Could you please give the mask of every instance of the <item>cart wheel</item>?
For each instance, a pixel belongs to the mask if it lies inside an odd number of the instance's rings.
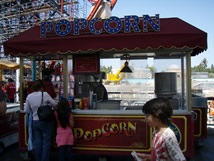
[[[4,145],[0,142],[0,156],[3,152],[4,150]]]

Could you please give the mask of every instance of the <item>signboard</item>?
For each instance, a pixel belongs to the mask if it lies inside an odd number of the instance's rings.
[[[80,35],[85,34],[86,31],[88,35],[88,29],[87,31],[85,30],[89,28],[90,33],[96,35],[103,34],[101,33],[115,34],[121,32],[127,33],[134,32],[149,32],[149,26],[154,33],[154,31],[156,32],[160,31],[160,23],[159,14],[157,14],[153,17],[148,16],[150,15],[145,15],[141,18],[135,15],[127,16],[121,19],[117,17],[113,16],[109,18],[104,20],[100,18],[95,18],[90,21],[88,21],[84,18],[76,19],[72,22],[69,21],[65,19],[63,19],[55,23],[46,21],[41,22],[41,37],[43,38],[48,37],[48,33],[49,34],[50,37],[57,36],[63,36],[72,35],[76,36]]]
[[[81,115],[74,115],[75,123],[75,128],[73,128],[74,135],[75,141],[75,145],[73,149],[105,151],[113,151],[128,152],[135,151],[148,152],[151,150],[152,130],[145,122],[145,116],[125,116],[93,115],[83,116]]]
[[[73,60],[73,74],[93,74],[93,73],[95,74],[100,72],[100,62],[99,55],[74,55]]]

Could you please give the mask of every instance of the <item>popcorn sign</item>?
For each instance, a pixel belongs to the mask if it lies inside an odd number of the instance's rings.
[[[43,21],[41,24],[41,38],[45,38],[47,33],[49,32],[53,32],[53,29],[56,35],[61,36],[73,35],[76,36],[81,35],[83,29],[89,28],[90,33],[97,35],[104,33],[113,34],[119,33],[123,29],[124,33],[137,32],[148,32],[148,26],[151,26],[152,30],[156,32],[160,31],[160,23],[159,14],[157,14],[153,17],[148,16],[150,15],[144,15],[141,18],[135,15],[129,16],[125,16],[125,17],[120,19],[120,18],[113,16],[107,19],[103,20],[100,18],[95,18],[90,21],[88,21],[84,18],[76,19],[72,22],[65,19],[60,20],[54,24],[54,22]],[[101,22],[104,21],[102,26],[99,28],[95,27],[97,22]],[[112,27],[111,23],[114,23],[114,26]]]

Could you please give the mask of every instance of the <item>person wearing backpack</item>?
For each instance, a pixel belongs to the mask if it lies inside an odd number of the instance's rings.
[[[44,92],[44,85],[42,80],[38,80],[36,81],[35,81],[32,87],[34,91],[28,95],[26,99],[26,103],[24,107],[24,112],[28,113],[32,112],[32,124],[33,148],[35,157],[35,161],[49,161],[51,148],[52,138],[52,121],[40,121],[37,112],[39,107],[40,107],[42,99],[42,94],[43,96],[43,105],[50,105],[53,107],[55,107],[57,103],[56,102],[47,92]]]

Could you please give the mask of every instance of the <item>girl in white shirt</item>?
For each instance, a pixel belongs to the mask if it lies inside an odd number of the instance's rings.
[[[171,123],[171,117],[173,113],[173,112],[170,101],[168,99],[162,98],[156,98],[149,101],[144,105],[142,110],[146,116],[146,121],[151,128],[155,128],[156,129],[153,133],[152,144],[152,149],[150,154],[136,153],[137,156],[143,160],[141,161],[186,161],[186,160],[180,148],[176,137],[173,131],[169,128],[169,124]]]

